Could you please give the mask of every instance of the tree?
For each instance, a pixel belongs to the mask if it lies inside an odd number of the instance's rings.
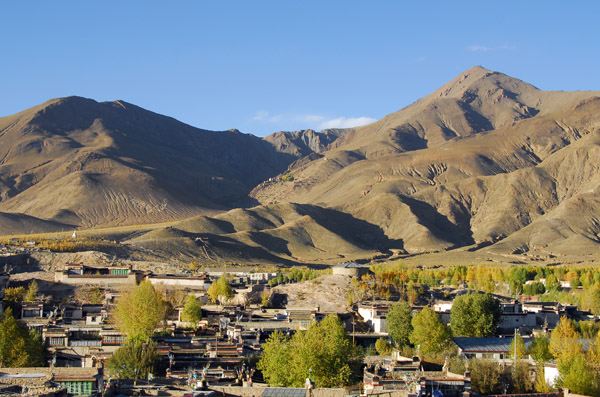
[[[469,367],[471,370],[471,375],[472,389],[477,392],[483,394],[495,394],[501,392],[501,385],[502,371],[498,363],[488,360],[475,359],[471,361]]]
[[[38,295],[39,289],[37,282],[34,280],[30,282],[30,283],[23,299],[26,302],[32,302],[36,300]]]
[[[594,287],[589,290],[587,294],[588,298],[588,305],[591,312],[595,315],[600,315],[600,289],[596,284]]]
[[[212,302],[223,301],[228,301],[232,298],[234,294],[226,276],[227,275],[223,275],[216,281],[211,284],[208,290],[208,295]]]
[[[569,389],[572,393],[590,396],[598,395],[600,392],[600,386],[596,375],[593,370],[586,361],[585,357],[582,355],[576,355],[573,360],[567,372],[562,373],[559,368],[560,375],[557,381],[558,385]]]
[[[411,343],[415,346],[420,346],[420,351],[425,354],[436,353],[442,352],[448,349],[451,343],[451,338],[450,329],[444,324],[441,321],[437,314],[426,306],[422,311],[416,314],[412,319],[411,323],[413,330],[409,338]]]
[[[261,305],[266,308],[270,307],[271,292],[267,290],[264,290],[261,294]]]
[[[16,303],[20,303],[23,301],[26,291],[24,287],[22,286],[18,286],[20,287],[9,287],[5,289],[5,301],[10,302]]]
[[[193,261],[188,264],[188,266],[189,270],[193,272],[197,272],[200,268],[200,266],[197,262]]]
[[[145,342],[151,337],[157,327],[163,319],[164,315],[164,303],[161,296],[157,293],[150,281],[144,280],[132,291],[123,295],[119,300],[116,311],[116,318],[118,327],[127,334],[128,339],[134,339]]]
[[[547,393],[551,392],[551,388],[548,384],[545,378],[545,374],[544,365],[542,364],[538,364],[537,367],[535,385],[534,383],[535,391],[538,393]]]
[[[120,379],[133,379],[136,381],[141,378],[146,378],[148,374],[153,372],[157,357],[156,346],[155,342],[151,340],[147,343],[136,339],[128,339],[127,342],[115,351],[107,363],[107,368],[111,374],[118,375]]]
[[[9,287],[5,289],[5,301],[8,307],[12,309],[13,313],[21,311],[21,305],[23,301],[26,291],[22,285],[18,287]]]
[[[518,394],[530,393],[534,389],[534,385],[532,381],[531,371],[527,362],[523,361],[520,361],[516,363],[514,368],[511,374],[512,392]]]
[[[375,344],[375,348],[377,352],[381,355],[390,355],[393,349],[393,347],[388,340],[383,338],[379,338],[376,342]]]
[[[523,339],[518,332],[512,340],[511,344],[509,348],[509,354],[513,362],[523,359],[527,353],[527,351]],[[516,349],[514,348],[516,343]],[[515,350],[516,352],[516,358],[515,355]]]
[[[410,334],[412,331],[412,327],[411,323],[412,319],[412,310],[410,304],[407,302],[400,302],[402,303],[391,306],[386,317],[388,333],[391,337],[393,342],[399,347],[405,346],[410,343]]]
[[[182,315],[182,319],[187,322],[193,323],[195,327],[199,321],[200,322],[202,318],[202,310],[200,301],[195,294],[191,293],[187,295],[185,304]]]
[[[317,387],[334,387],[353,384],[355,380],[359,378],[362,361],[362,349],[352,344],[339,318],[335,315],[329,315],[322,322],[311,324],[307,330],[296,332],[292,338],[288,338],[278,331],[274,332],[264,345],[263,352],[257,366],[263,373],[265,379],[270,385],[288,387],[302,387],[310,372],[311,376]]]
[[[571,364],[576,356],[583,355],[583,350],[574,326],[572,322],[565,316],[563,316],[554,330],[552,331],[550,341],[550,351],[551,353],[557,361],[559,372],[563,373],[567,373]]]
[[[40,333],[33,329],[29,330],[27,335],[26,352],[28,357],[27,367],[40,367],[45,365],[45,346]]]
[[[275,330],[269,337],[263,347],[263,351],[260,359],[256,367],[261,370],[266,381],[269,385],[282,387],[285,386],[290,386],[294,384],[289,375],[288,369],[288,365],[292,360],[292,351],[291,340],[283,334],[281,330]]]
[[[452,332],[455,337],[488,337],[496,335],[501,315],[501,308],[498,301],[488,294],[471,293],[455,297],[450,316],[450,321]]]
[[[34,331],[28,331],[26,326],[22,323],[14,318],[11,308],[7,308],[0,320],[0,367],[21,367],[40,366],[44,364],[44,346],[38,333]]]
[[[550,351],[550,340],[547,336],[543,335],[539,335],[535,337],[530,346],[530,354],[534,360],[539,365],[543,364],[548,361],[552,359],[552,355]]]

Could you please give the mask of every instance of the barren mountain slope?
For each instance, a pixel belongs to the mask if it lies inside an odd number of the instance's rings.
[[[0,210],[86,226],[129,224],[179,219],[208,211],[227,209],[248,202],[247,192],[256,184],[284,170],[297,157],[277,151],[271,144],[253,136],[233,131],[216,132],[201,130],[121,101],[101,103],[78,97],[70,97],[51,101],[18,114],[0,119]]]
[[[526,252],[547,256],[594,253],[600,242],[598,187],[600,183],[600,92],[546,92],[508,76],[476,66],[421,100],[368,126],[347,130],[281,132],[262,139],[234,131],[214,132],[200,130],[123,102],[98,103],[78,97],[55,100],[10,117],[0,118],[0,227],[18,228],[20,221],[44,231],[67,225],[117,225],[191,218],[130,237],[131,251],[148,252],[158,259],[186,261],[293,264],[335,263],[350,259],[367,259],[405,252],[415,253],[462,248],[454,252],[476,251],[477,257],[496,257]],[[41,218],[49,222],[26,218],[21,213]]]
[[[573,167],[561,166],[555,161],[552,172],[544,163],[545,159],[556,157],[576,141],[592,142],[582,138],[600,129],[600,101],[593,92],[543,92],[518,80],[480,68],[473,68],[432,94],[372,125],[357,129],[338,140],[335,148],[321,153],[322,157],[305,162],[299,161],[290,170],[294,177],[294,182],[263,184],[251,193],[261,202],[278,201],[308,202],[339,209],[381,227],[389,238],[402,240],[409,252],[444,249],[481,242],[494,242],[516,232],[558,206],[564,200],[556,189],[577,189],[580,163]],[[599,170],[588,162],[588,178],[596,179]],[[412,147],[396,143],[418,142]]]

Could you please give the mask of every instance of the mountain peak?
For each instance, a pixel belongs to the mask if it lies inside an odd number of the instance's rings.
[[[463,72],[446,84],[423,99],[447,98],[462,99],[467,92],[475,93],[476,92],[489,92],[501,89],[516,95],[530,94],[539,90],[535,87],[518,79],[499,72],[489,70],[480,66],[475,66]]]

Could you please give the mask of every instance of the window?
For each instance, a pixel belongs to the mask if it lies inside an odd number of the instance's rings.
[[[92,395],[93,387],[93,381],[67,381],[63,382],[57,382],[68,389],[66,393],[76,395]]]
[[[28,318],[34,317],[38,317],[40,313],[39,309],[25,309],[23,312],[23,317],[30,317]]]
[[[103,345],[120,345],[124,343],[127,337],[123,336],[119,336],[107,335],[108,336],[103,336],[102,341]]]
[[[51,346],[64,346],[65,342],[65,338],[63,337],[51,337],[48,339],[50,347]]]

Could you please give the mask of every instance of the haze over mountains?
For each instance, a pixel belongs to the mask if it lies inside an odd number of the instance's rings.
[[[135,238],[134,244],[156,245],[167,241],[207,260],[263,261],[289,263],[315,263],[365,258],[405,251],[409,253],[444,250],[468,246],[489,252],[559,254],[594,252],[600,241],[599,199],[600,92],[546,92],[503,74],[475,66],[421,100],[370,125],[347,130],[281,132],[262,139],[235,131],[212,132],[198,129],[121,101],[102,103],[76,97],[53,100],[10,117],[0,118],[0,229],[2,234],[76,227],[92,227],[183,220],[163,228]]]

